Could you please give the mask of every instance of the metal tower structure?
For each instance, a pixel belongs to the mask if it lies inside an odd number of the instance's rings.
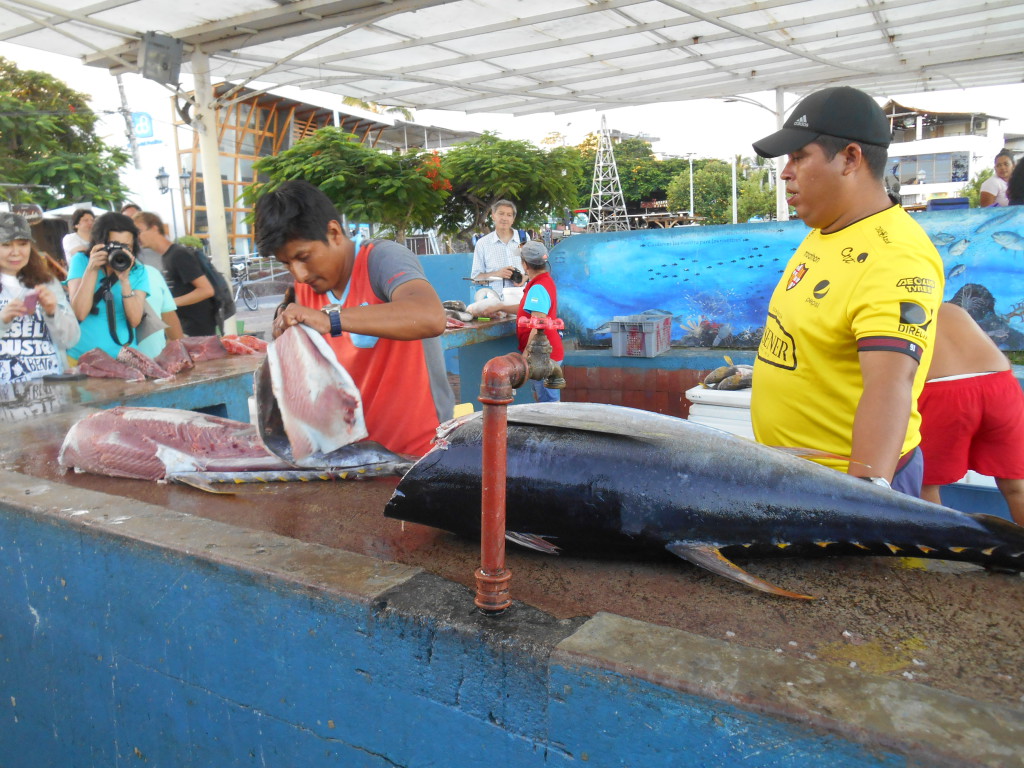
[[[588,213],[589,217],[588,231],[596,232],[617,231],[630,229],[623,193],[613,151],[611,139],[606,123],[606,117],[602,115],[600,138],[595,163],[590,204]]]

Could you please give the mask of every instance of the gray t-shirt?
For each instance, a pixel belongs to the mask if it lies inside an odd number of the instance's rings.
[[[397,287],[415,279],[427,279],[418,257],[407,248],[389,240],[372,240],[373,246],[368,262],[368,276],[374,294],[383,301],[391,302],[391,296]],[[432,396],[439,422],[443,423],[452,418],[454,407],[454,394],[448,381],[440,337],[421,339],[427,364]],[[353,343],[358,343],[357,339],[353,339]]]

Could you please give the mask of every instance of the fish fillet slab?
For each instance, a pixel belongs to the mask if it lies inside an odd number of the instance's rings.
[[[180,409],[119,406],[90,415],[72,426],[65,438],[58,457],[60,466],[95,474],[151,480],[163,479],[172,472],[205,470],[214,471],[238,471],[289,468],[288,464],[275,457],[263,444],[254,426],[245,423]]]
[[[280,410],[285,433],[291,446],[295,462],[302,466],[303,460],[317,453],[328,453],[367,436],[359,391],[349,375],[337,360],[332,350],[319,334],[303,325],[297,325],[288,329],[269,346],[268,353],[272,390]]]

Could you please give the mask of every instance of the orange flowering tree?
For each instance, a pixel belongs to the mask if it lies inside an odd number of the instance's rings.
[[[369,223],[393,230],[396,240],[403,243],[408,230],[432,227],[451,191],[451,185],[443,170],[440,157],[435,153],[418,151],[396,154],[381,151],[361,143],[357,137],[338,128],[327,127],[298,142],[291,148],[275,156],[261,158],[254,167],[267,182],[247,188],[244,197],[247,205],[252,206],[260,195],[287,180],[303,179],[317,186],[328,196],[350,224]]]

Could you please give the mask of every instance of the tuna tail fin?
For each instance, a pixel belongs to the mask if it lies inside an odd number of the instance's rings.
[[[674,541],[666,545],[666,549],[677,556],[693,564],[730,579],[762,591],[779,596],[798,599],[813,600],[813,596],[805,595],[785,590],[756,577],[736,565],[723,555],[718,548],[708,544],[694,542]]]

